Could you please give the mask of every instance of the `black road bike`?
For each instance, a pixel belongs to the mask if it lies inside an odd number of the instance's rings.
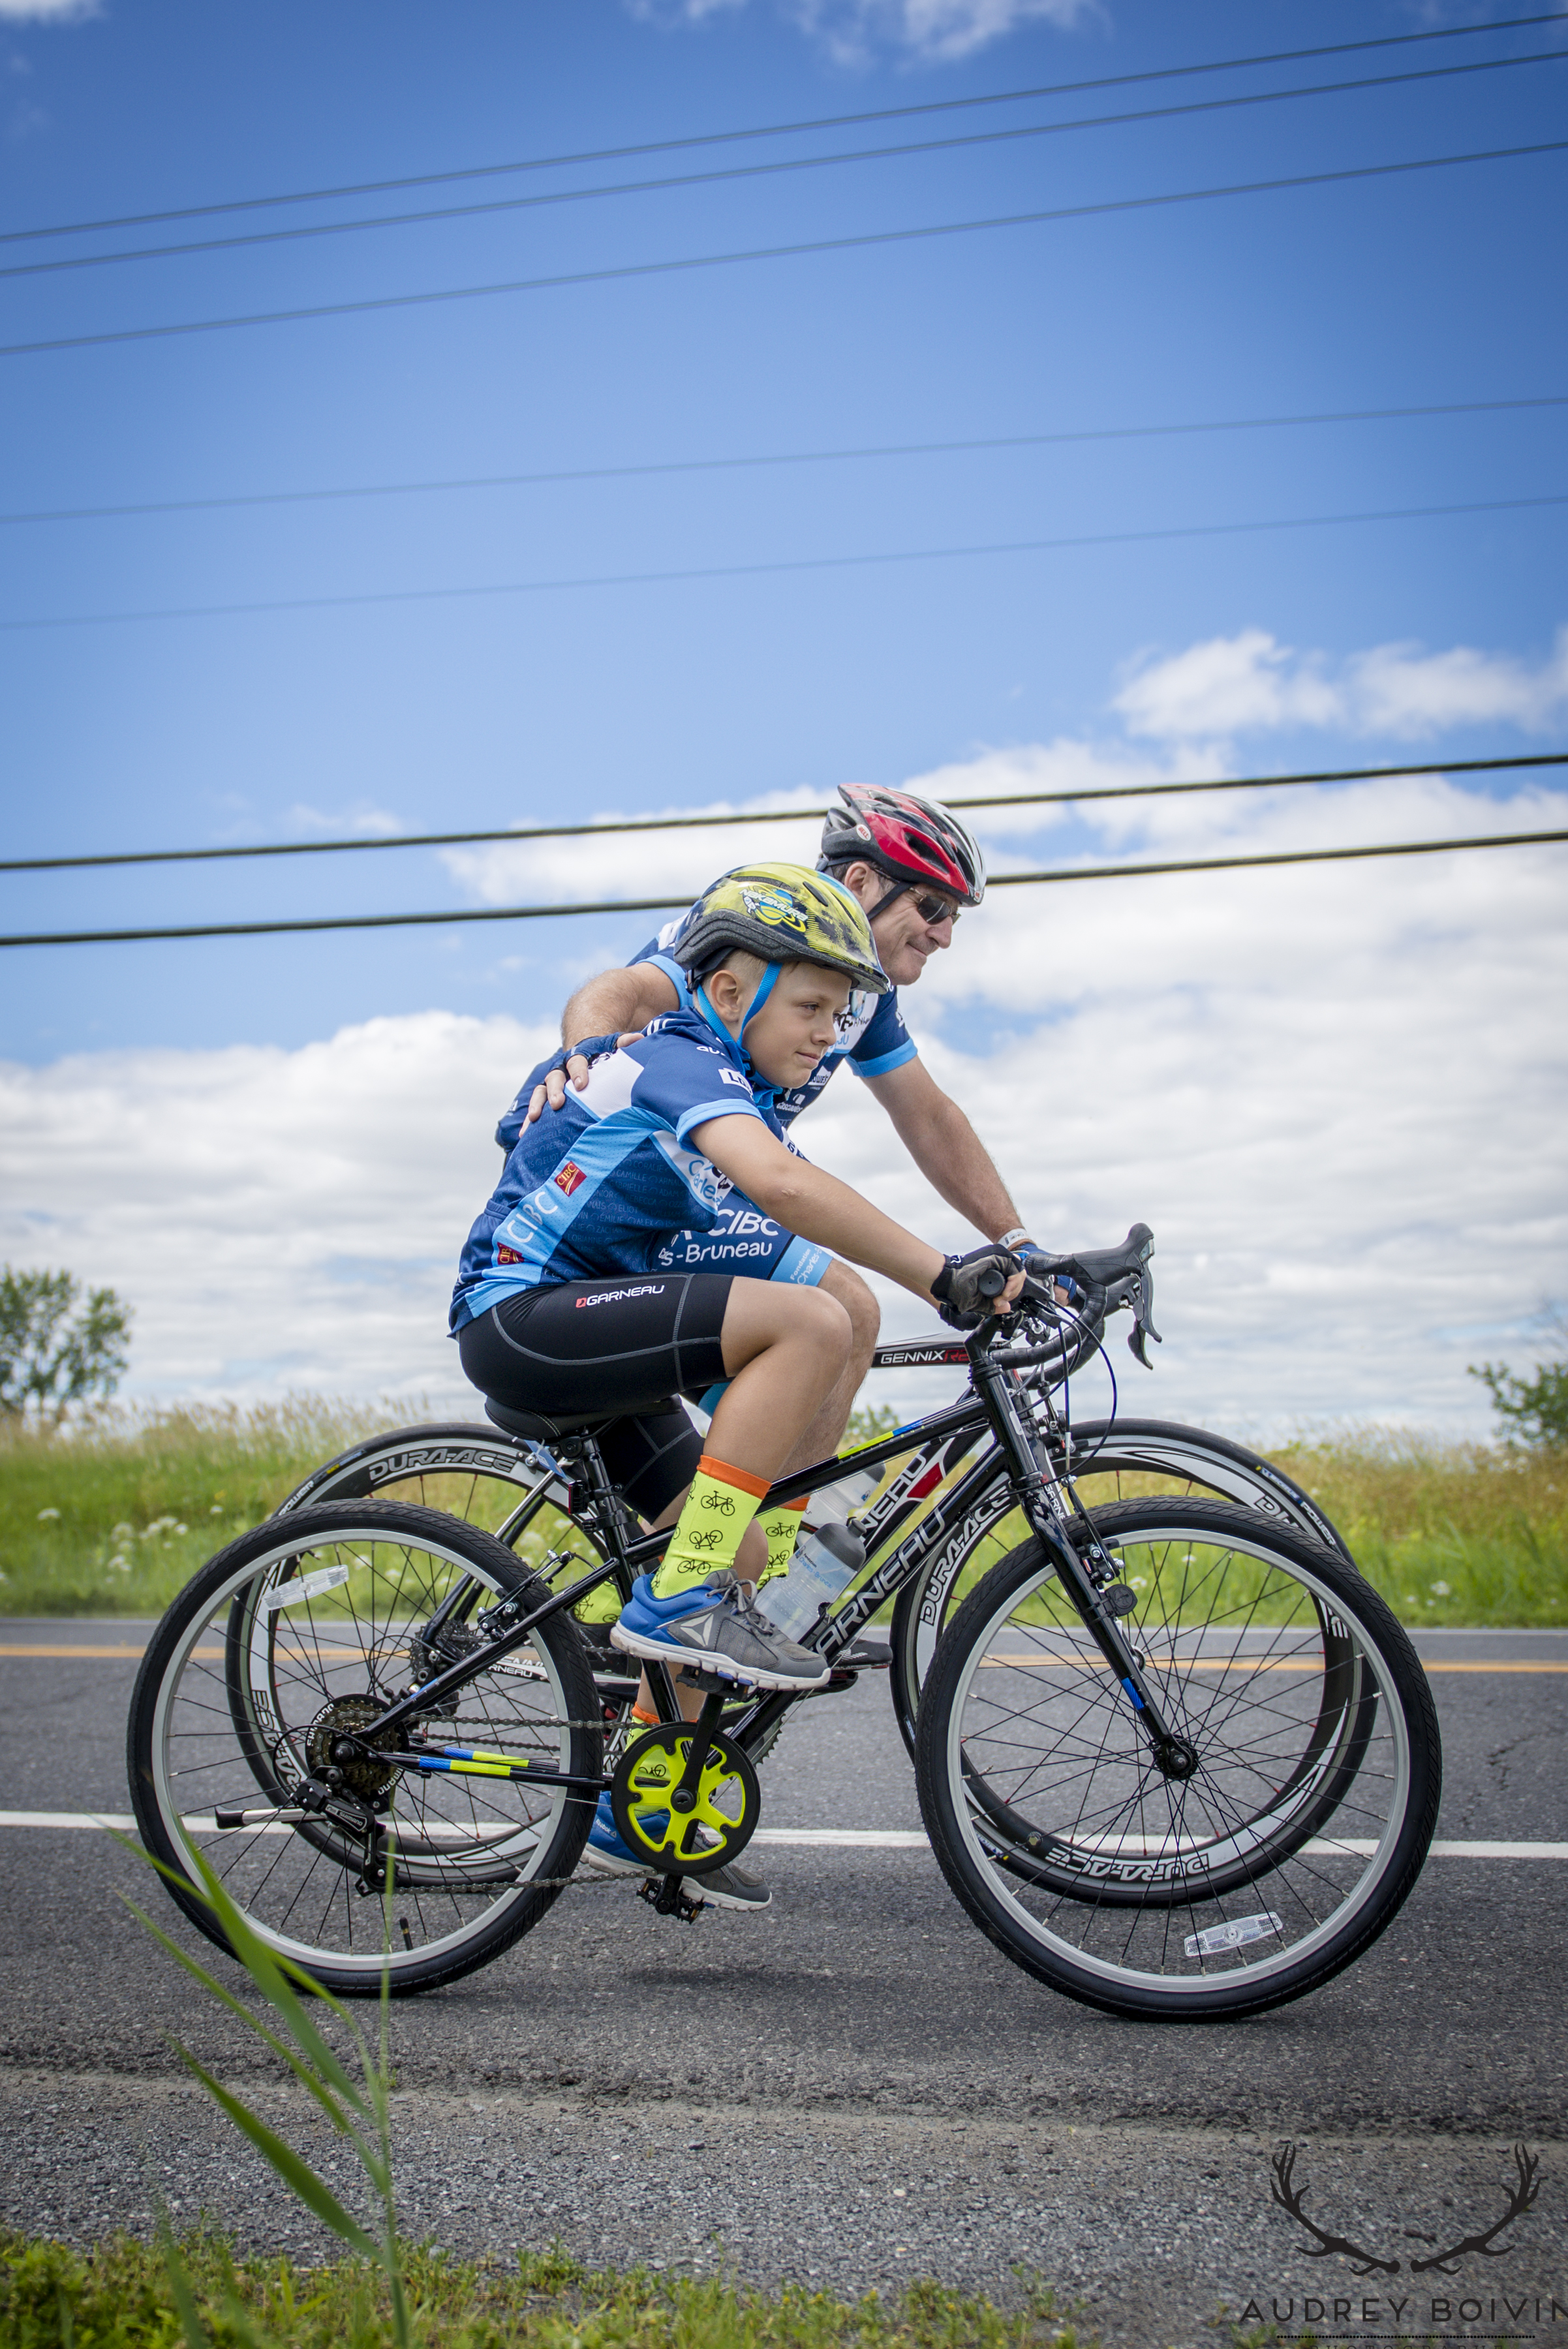
[[[919,1696],[942,1630],[982,1574],[1012,1554],[1031,1531],[1012,1486],[1008,1461],[989,1421],[974,1411],[972,1392],[952,1408],[900,1428],[838,1462],[836,1471],[895,1469],[854,1522],[873,1567],[897,1557],[899,1568],[879,1605],[891,1612],[889,1694],[911,1758]],[[1071,1477],[1090,1507],[1158,1488],[1172,1495],[1226,1500],[1255,1511],[1270,1525],[1307,1534],[1354,1563],[1338,1531],[1311,1495],[1263,1456],[1201,1429],[1135,1416],[1075,1422],[1065,1405],[1074,1376],[1100,1350],[1106,1312],[1137,1308],[1130,1348],[1147,1368],[1153,1288],[1147,1259],[1132,1259],[1126,1246],[1074,1259],[1098,1271],[1073,1318],[1022,1365],[1016,1392],[1028,1400],[1055,1480]],[[594,1561],[617,1565],[615,1543],[593,1502],[591,1483],[562,1447],[510,1428],[499,1411],[491,1425],[451,1422],[405,1427],[359,1442],[315,1471],[277,1506],[282,1516],[325,1501],[374,1498],[414,1502],[485,1527],[558,1589]],[[970,1368],[969,1349],[951,1332],[881,1346],[873,1369]],[[615,1702],[628,1665],[589,1647],[603,1693]],[[962,1508],[948,1506],[961,1472]],[[621,1598],[629,1596],[629,1578],[620,1571]]]
[[[1437,1817],[1441,1761],[1431,1696],[1408,1640],[1294,1486],[1212,1438],[1070,1430],[1055,1397],[1108,1309],[1132,1308],[1136,1352],[1151,1329],[1146,1226],[1119,1249],[1045,1260],[1088,1292],[1076,1317],[1034,1295],[1023,1311],[929,1350],[969,1368],[963,1399],[854,1455],[867,1468],[916,1455],[888,1487],[867,1573],[808,1636],[844,1688],[855,1674],[837,1664],[890,1599],[901,1722],[911,1718],[921,1813],[943,1872],[975,1922],[1026,1971],[1085,2003],[1129,2015],[1195,2020],[1254,2013],[1304,1993],[1351,1962],[1393,1919],[1418,1875]],[[682,1721],[671,1674],[652,1671],[659,1725],[633,1734],[625,1681],[599,1672],[573,1610],[604,1583],[625,1588],[661,1554],[668,1534],[641,1535],[607,1477],[591,1420],[555,1423],[490,1408],[518,1443],[515,1475],[445,1460],[414,1473],[483,1476],[519,1495],[500,1535],[442,1510],[343,1491],[387,1453],[358,1446],[202,1569],[167,1613],[145,1654],[132,1702],[128,1759],[139,1828],[193,1922],[221,1940],[199,1892],[198,1853],[216,1870],[261,1937],[338,1993],[412,1992],[459,1979],[517,1941],[570,1880],[606,1787],[622,1835],[651,1869],[647,1891],[663,1913],[691,1914],[705,1875],[743,1851],[760,1818],[759,1762],[800,1696],[753,1694],[703,1679],[701,1717]],[[1194,1482],[1233,1476],[1252,1505],[1159,1494],[1085,1507],[1078,1482],[1110,1460],[1168,1472],[1162,1440]],[[816,1492],[844,1474],[836,1460],[779,1480],[778,1500]],[[576,1547],[528,1558],[523,1546],[548,1509]],[[992,1562],[983,1544],[1015,1517],[1023,1536]],[[425,1456],[476,1431],[419,1431]],[[383,1899],[389,1886],[395,1937],[383,1958]]]

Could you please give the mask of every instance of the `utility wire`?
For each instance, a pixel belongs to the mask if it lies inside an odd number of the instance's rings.
[[[0,243],[97,233],[298,203],[331,201],[503,175],[627,160],[638,156],[683,151],[697,148],[953,112],[963,109],[1171,80],[1209,73],[1295,62],[1548,24],[1563,25],[1563,11],[1555,9],[1480,23],[1173,67],[819,118],[417,174],[21,230],[0,232]]]
[[[1324,515],[1185,525],[1029,540],[639,572],[250,601],[225,605],[167,607],[0,619],[0,633],[180,619],[226,617],[454,600],[570,590],[701,582],[863,568],[892,564],[1165,542],[1292,530],[1537,509],[1568,504],[1568,492]]]
[[[900,144],[740,164],[676,175],[478,201],[460,205],[265,230],[182,243],[72,255],[0,266],[0,280],[337,236],[347,233],[507,213],[596,200],[801,173],[839,165],[867,163],[1008,143],[1106,127],[1122,127],[1248,108],[1290,99],[1384,88],[1542,63],[1563,63],[1568,51],[1559,50],[1480,60],[1341,81],[1208,98],[1168,106],[960,134]]]
[[[0,512],[0,527],[371,498],[737,471],[1199,434],[1550,409],[1568,406],[1568,394],[1524,398],[1187,422],[1172,422],[813,450],[777,452],[397,482],[223,495],[69,509],[46,509]]]
[[[0,861],[0,872],[35,872],[153,864],[228,861],[237,859],[574,838],[600,839],[622,834],[816,820],[833,812],[826,806],[717,813],[708,812],[577,824],[143,852],[126,852]],[[1018,794],[996,794],[944,801],[948,808],[965,811],[1066,804],[1440,774],[1444,775],[1568,765],[1568,752],[1233,778],[1218,778]]]
[[[534,905],[108,930],[0,936],[0,948],[137,942],[431,926],[680,910],[691,901],[683,895],[658,899]],[[1220,858],[1061,868],[993,876],[987,886],[1036,885],[1097,879],[1224,871],[1568,842],[1567,829],[1447,840],[1257,854]]]
[[[0,358],[172,337],[194,334],[397,310],[488,297],[688,273],[719,267],[908,243],[1007,228],[1104,216],[1265,192],[1323,186],[1560,152],[1568,140],[1559,140],[1500,148],[1042,209],[1009,214],[566,272],[535,277],[290,307],[281,310],[173,321],[0,346]]]

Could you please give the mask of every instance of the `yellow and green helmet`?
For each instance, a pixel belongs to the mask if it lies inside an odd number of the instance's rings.
[[[670,952],[696,978],[713,969],[730,951],[739,947],[774,965],[801,960],[846,973],[856,987],[881,995],[891,986],[880,965],[867,916],[848,889],[826,874],[798,864],[760,863],[727,873],[703,893]]]

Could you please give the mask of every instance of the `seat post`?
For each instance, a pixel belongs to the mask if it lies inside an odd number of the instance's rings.
[[[586,1430],[562,1444],[559,1449],[582,1468],[592,1497],[592,1506],[606,1536],[624,1564],[624,1550],[628,1541],[636,1537],[636,1526],[618,1492],[610,1480],[597,1437]]]

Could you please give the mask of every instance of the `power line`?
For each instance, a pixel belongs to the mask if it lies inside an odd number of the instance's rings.
[[[924,116],[1188,78],[1203,74],[1293,62],[1563,22],[1561,8],[1496,20],[1129,73],[780,123],[417,174],[22,230],[0,232],[0,243],[96,233],[291,204],[330,201],[508,174],[627,160],[641,156]]]
[[[0,948],[156,941],[431,926],[680,910],[691,901],[684,896],[656,899],[293,919],[161,927],[0,936]],[[1562,843],[1568,840],[1567,829],[1435,841],[1257,854],[1228,857],[1063,868],[994,876],[989,886],[1037,885],[1088,880],[1223,871]]]
[[[1568,140],[1559,140],[1487,150],[1043,209],[1009,214],[554,274],[543,276],[291,307],[282,310],[175,321],[0,346],[0,358],[174,337],[192,334],[291,323],[680,274],[712,268],[929,241],[937,238],[1123,213],[1233,197],[1370,180],[1563,151]]]
[[[278,856],[576,838],[598,839],[620,834],[815,820],[831,812],[826,806],[717,813],[706,812],[592,823],[158,851],[108,853],[0,862],[0,872],[28,872],[154,864],[223,861]],[[1233,778],[1217,778],[947,800],[944,805],[961,811],[1150,798],[1192,793],[1310,785],[1436,774],[1445,775],[1568,765],[1568,752]]]
[[[262,616],[298,611],[382,606],[550,592],[704,582],[1138,543],[1536,509],[1568,504],[1568,492],[1346,513],[1185,525],[1029,540],[649,571],[250,601],[226,605],[170,607],[0,619],[0,633],[152,621]]]
[[[170,244],[78,254],[0,266],[0,280],[331,237],[359,232],[493,215],[604,199],[802,173],[840,165],[873,162],[1007,143],[1106,127],[1121,127],[1243,109],[1290,99],[1384,88],[1542,63],[1563,63],[1568,53],[1559,49],[1322,84],[1211,97],[1170,106],[960,134],[900,144],[741,164],[670,176],[478,201],[460,205],[267,230]]]
[[[69,509],[29,510],[0,513],[0,526],[45,523],[488,489],[544,485],[1005,450],[1151,438],[1568,407],[1568,394],[1525,398],[1187,422],[1174,422],[813,450],[777,452],[375,484],[223,495]]]

